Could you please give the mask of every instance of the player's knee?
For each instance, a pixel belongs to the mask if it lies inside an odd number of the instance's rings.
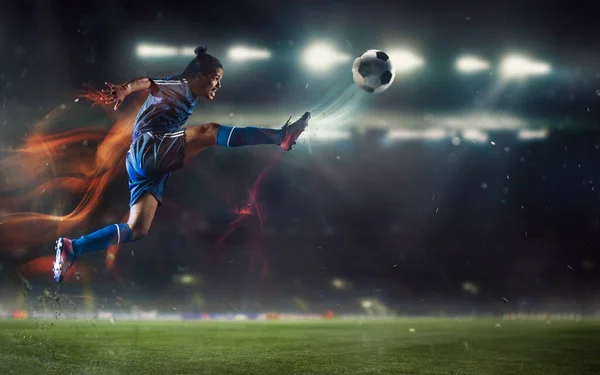
[[[205,127],[205,134],[208,139],[210,139],[211,143],[215,144],[217,140],[217,135],[220,125],[216,123],[208,123],[204,125]]]
[[[132,225],[134,226],[129,226],[131,227],[131,231],[132,241],[137,241],[142,239],[147,236],[148,232],[149,232],[149,228],[139,225]]]
[[[216,143],[217,137],[217,133],[220,125],[216,123],[206,123],[196,127],[194,137],[199,141],[204,144],[212,144]]]

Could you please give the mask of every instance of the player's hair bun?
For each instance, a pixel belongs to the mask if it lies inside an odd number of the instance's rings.
[[[194,53],[198,56],[202,55],[206,53],[207,49],[205,46],[199,46],[195,48]]]
[[[190,62],[181,75],[185,77],[190,77],[200,73],[205,75],[214,73],[218,69],[223,69],[221,62],[216,58],[206,52],[207,48],[204,46],[199,46],[194,49],[194,52],[196,55]]]

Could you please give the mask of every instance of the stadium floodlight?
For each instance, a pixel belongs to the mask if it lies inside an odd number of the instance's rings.
[[[195,57],[195,47],[182,47],[179,52],[180,55],[185,56],[191,57]]]
[[[181,47],[161,45],[145,44],[138,44],[136,51],[138,56],[143,58],[152,57],[162,57],[185,56],[195,56],[194,47]]]
[[[319,129],[319,131],[313,134],[312,133],[310,138],[321,141],[335,141],[348,140],[352,138],[352,134],[350,131],[338,130],[325,130]]]
[[[346,284],[342,279],[338,278],[333,278],[331,282],[333,287],[337,289],[344,289],[344,288]]]
[[[404,140],[417,139],[421,138],[422,134],[419,132],[413,130],[403,129],[393,129],[388,132],[387,137],[390,140]]]
[[[248,47],[239,45],[231,47],[228,52],[228,57],[232,60],[236,61],[259,60],[265,60],[271,58],[271,52],[265,49],[255,48]]]
[[[424,65],[424,59],[409,50],[399,49],[390,49],[388,54],[393,64],[394,68],[396,74],[403,74],[411,72],[419,68]]]
[[[316,43],[305,49],[302,61],[310,68],[316,71],[321,71],[323,72],[328,70],[336,64],[346,62],[350,60],[350,55],[348,54],[337,51],[331,46],[326,43],[322,42],[320,43]]]
[[[137,46],[137,52],[138,56],[143,57],[162,57],[173,56],[178,54],[177,47],[156,45],[141,44]]]
[[[461,72],[467,74],[475,73],[487,70],[490,68],[489,62],[485,60],[475,56],[464,56],[457,59],[456,64],[456,68]]]
[[[478,294],[479,290],[479,287],[474,283],[470,281],[466,281],[462,283],[462,286],[463,290],[472,294]]]
[[[518,136],[519,139],[524,140],[543,139],[547,137],[548,135],[548,130],[546,129],[537,129],[539,130],[525,129],[527,130],[523,130],[519,131]]]
[[[445,130],[441,129],[428,129],[423,133],[423,137],[424,139],[433,140],[440,140],[446,137],[447,136],[447,132]]]
[[[192,275],[187,274],[180,276],[180,282],[183,284],[189,284],[193,283],[194,279]]]
[[[393,129],[388,132],[387,137],[388,140],[413,140],[417,139],[430,140],[440,140],[447,136],[447,132],[442,129],[411,130],[409,129]]]
[[[467,129],[469,130],[465,130],[463,134],[463,138],[466,139],[473,141],[483,142],[487,141],[488,137],[486,133],[480,131],[475,129]]]
[[[184,274],[174,275],[174,280],[177,284],[182,285],[192,285],[196,284],[200,281],[197,276],[190,274],[185,273],[187,274]]]
[[[503,77],[507,79],[520,79],[536,75],[547,75],[551,70],[550,64],[539,61],[535,61],[523,56],[511,55],[504,59],[500,67],[500,72]]]

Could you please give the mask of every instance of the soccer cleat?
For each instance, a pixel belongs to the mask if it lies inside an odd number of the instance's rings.
[[[289,121],[282,127],[283,135],[283,139],[279,146],[286,151],[290,151],[296,143],[296,141],[301,134],[306,128],[311,117],[310,112],[305,112],[303,116],[299,120],[289,125]]]
[[[56,255],[55,260],[53,264],[53,268],[54,276],[56,282],[63,282],[64,277],[68,270],[74,263],[76,259],[74,251],[73,252],[72,242],[70,239],[61,237],[56,242],[55,248],[56,250]]]

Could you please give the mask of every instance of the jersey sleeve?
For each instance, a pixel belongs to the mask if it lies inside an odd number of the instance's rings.
[[[158,92],[151,94],[158,98],[169,101],[174,101],[172,102],[188,99],[191,93],[190,92],[189,85],[188,81],[179,77],[175,76],[176,77],[156,78],[149,78],[154,82],[158,88]]]

